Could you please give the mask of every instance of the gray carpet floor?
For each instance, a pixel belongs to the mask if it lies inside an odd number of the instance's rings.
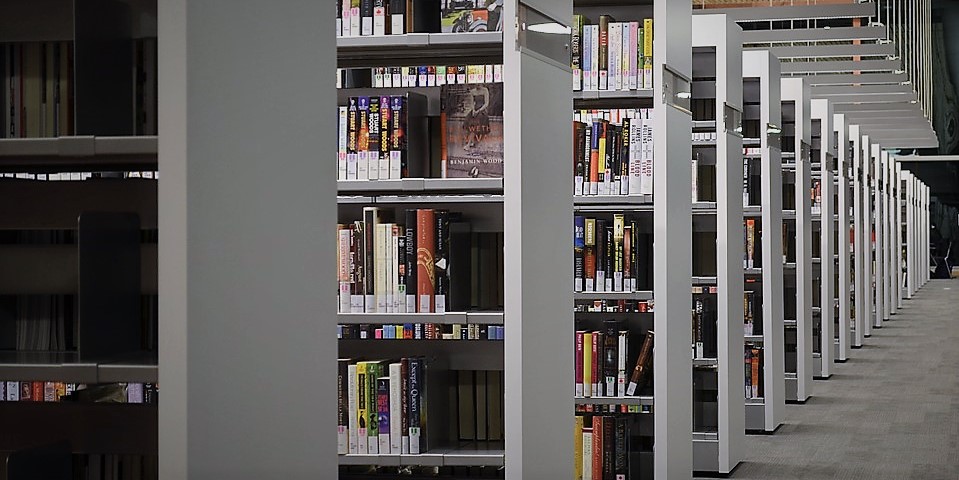
[[[733,473],[732,478],[746,480],[798,479],[857,479],[880,480],[909,479],[959,479],[959,280],[932,280],[913,299],[905,301],[902,309],[867,339],[863,348],[852,350],[848,363],[837,364],[836,372],[830,379],[815,382],[812,398],[805,405],[787,405],[785,424],[772,436],[746,436],[747,453],[745,460]]]

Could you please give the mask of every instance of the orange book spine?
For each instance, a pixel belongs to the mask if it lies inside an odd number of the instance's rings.
[[[435,277],[436,230],[435,221],[435,212],[431,209],[418,209],[417,214],[417,289],[418,301],[417,309],[419,313],[430,313],[434,311]]]
[[[593,444],[592,453],[592,478],[595,480],[603,479],[603,451],[604,447],[603,440],[603,424],[601,416],[595,415],[592,419]]]
[[[761,355],[759,349],[753,349],[751,369],[751,383],[753,398],[760,397],[760,361]]]

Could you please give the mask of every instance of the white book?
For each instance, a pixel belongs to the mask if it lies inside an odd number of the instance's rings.
[[[583,430],[583,443],[582,462],[583,480],[594,480],[592,474],[592,461],[593,457],[592,432],[590,428],[588,432],[585,427]]]
[[[628,74],[629,78],[628,82],[630,90],[636,90],[638,87],[637,64],[637,47],[639,23],[634,21],[629,23],[629,36],[625,39],[624,48],[628,53],[626,56],[628,64]]]
[[[20,382],[16,381],[7,381],[6,384],[6,401],[20,401]]]
[[[373,14],[373,35],[386,35],[386,26],[387,22],[386,7],[375,7]]]
[[[584,25],[580,44],[581,54],[583,91],[591,91],[593,90],[591,78],[592,70],[592,44],[591,40],[592,36],[592,31],[589,25]]]
[[[358,162],[356,153],[346,153],[346,162],[347,166],[346,177],[347,180],[357,180],[357,166]]]
[[[694,203],[698,201],[698,162],[695,158],[691,160],[692,176],[692,192],[691,201]]]
[[[386,255],[385,248],[386,243],[385,234],[385,224],[376,224],[374,228],[374,269],[373,273],[374,279],[374,289],[375,303],[373,312],[380,313],[386,313],[386,308],[385,283],[386,283],[385,268]]]
[[[379,172],[379,152],[370,150],[366,152],[367,164],[367,172],[369,180],[376,180],[380,179]]]
[[[368,156],[366,151],[360,151],[355,154],[356,158],[356,180],[369,180],[368,167],[369,161]]]
[[[590,25],[590,37],[591,43],[590,47],[591,53],[591,78],[592,90],[599,90],[600,86],[599,77],[599,25]]]
[[[653,165],[654,161],[653,156],[653,121],[650,117],[650,109],[644,109],[643,117],[642,150],[641,161],[642,168],[641,172],[642,176],[641,181],[641,193],[648,195],[653,195]]]
[[[635,118],[630,121],[629,144],[628,150],[629,160],[628,170],[630,179],[628,183],[628,195],[642,195],[642,163],[641,158],[642,154],[641,145],[642,141],[643,123],[640,118]]]
[[[390,33],[393,35],[400,35],[405,34],[405,16],[402,14],[391,14],[391,26]]]
[[[369,36],[373,35],[373,16],[362,16],[361,21],[361,36]]]
[[[386,224],[384,231],[384,272],[385,308],[385,313],[395,313],[394,304],[394,281],[395,257],[394,238],[392,230],[393,224]]]
[[[613,22],[609,24],[608,51],[609,59],[608,63],[609,87],[610,90],[621,90],[622,86],[622,79],[620,70],[620,66],[622,57],[621,53],[622,43],[622,24],[618,22]]]
[[[628,339],[628,332],[620,332],[618,340],[617,376],[616,389],[616,395],[623,398],[626,394],[626,381],[627,361]]]
[[[391,363],[389,366],[390,388],[390,395],[389,399],[390,407],[390,451],[393,455],[402,453],[402,396],[402,387],[401,363]]]
[[[352,7],[349,12],[350,22],[350,36],[361,36],[361,24],[360,7]]]
[[[348,390],[347,394],[348,412],[348,453],[359,453],[358,448],[358,425],[357,410],[358,406],[357,401],[357,368],[355,364],[348,365]]]

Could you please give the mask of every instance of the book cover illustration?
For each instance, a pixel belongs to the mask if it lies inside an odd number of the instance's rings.
[[[442,155],[443,177],[448,178],[468,177],[473,178],[502,178],[503,171],[503,85],[496,83],[443,85],[442,90],[442,120],[444,129]]]
[[[502,12],[503,0],[443,0],[440,14],[441,30],[445,33],[477,32],[494,31],[502,31],[503,27],[502,18]]]

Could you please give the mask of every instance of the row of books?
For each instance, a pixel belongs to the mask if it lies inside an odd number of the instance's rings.
[[[639,466],[639,449],[633,444],[635,424],[626,417],[620,416],[591,414],[593,415],[575,415],[574,432],[574,480],[596,480],[638,478]]]
[[[3,123],[0,127],[0,138],[29,138],[66,136],[75,134],[75,55],[73,41],[56,41],[52,42],[31,42],[0,44],[0,119]],[[133,104],[132,133],[139,135],[156,135],[158,110],[157,41],[155,37],[133,39],[130,51],[132,55]]]
[[[763,347],[756,345],[746,345],[744,356],[745,376],[745,398],[750,399],[763,398],[764,394],[763,383],[763,370],[764,366],[763,353]]]
[[[632,90],[653,88],[653,20],[649,18],[635,21],[618,22],[608,15],[599,15],[597,24],[590,24],[591,20],[582,15],[574,15],[571,49],[574,90],[596,91],[603,90]]]
[[[504,327],[499,325],[474,324],[406,323],[404,324],[354,324],[337,326],[337,338],[347,340],[390,339],[399,340],[503,340]]]
[[[452,33],[502,30],[502,0],[336,0],[336,36],[367,36],[400,35],[408,33],[433,33],[437,32]]]
[[[717,358],[717,345],[718,341],[717,330],[717,319],[716,298],[717,288],[713,286],[693,286],[692,291],[693,295],[692,302],[692,359]]]
[[[427,375],[430,362],[421,357],[410,357],[392,361],[359,361],[351,359],[339,359],[337,374],[338,411],[337,418],[338,454],[419,454],[428,451],[429,446],[426,428],[428,418],[427,391],[428,386]]]
[[[502,441],[504,437],[504,396],[503,372],[494,370],[456,370],[455,379],[457,438],[460,442],[473,442]]]
[[[599,403],[591,403],[587,400],[581,400],[576,402],[575,411],[578,414],[584,413],[607,414],[627,414],[652,413],[653,409],[652,405],[638,405]]]
[[[2,90],[0,97],[0,111],[2,111],[3,127],[0,131],[0,138],[27,138],[69,135],[73,133],[74,61],[73,42],[32,42],[0,45],[0,86]]]
[[[405,225],[389,222],[392,211],[376,207],[364,207],[362,220],[338,225],[338,261],[339,313],[438,313],[467,310],[470,302],[471,257],[470,226],[457,214],[445,210],[423,209],[408,209],[404,212]]]
[[[481,64],[479,65],[436,65],[402,66],[362,68],[337,68],[337,88],[393,88],[438,87],[445,85],[461,84],[502,83],[503,79],[503,64]]]
[[[743,296],[744,302],[744,335],[763,335],[762,302],[761,292],[749,291],[745,291]]]
[[[574,216],[574,292],[635,292],[639,287],[640,270],[647,260],[648,246],[644,236],[640,234],[636,220],[626,220],[625,214],[613,214],[612,221],[602,218],[595,218],[578,215]]]
[[[574,195],[653,195],[653,126],[651,109],[600,109],[574,111],[573,136]]]
[[[41,181],[80,181],[92,178],[139,178],[158,179],[158,171],[126,171],[124,172],[69,172],[47,173],[7,172],[0,173],[0,178],[6,178]]]
[[[396,179],[410,176],[410,146],[414,155],[423,155],[420,149],[424,142],[419,138],[409,141],[410,103],[425,103],[418,95],[385,95],[350,97],[347,106],[338,106],[338,151],[337,160],[339,180]],[[421,136],[427,133],[421,129],[414,135]]]
[[[0,381],[0,402],[51,402],[72,401],[106,403],[156,404],[158,400],[158,386],[154,383],[125,383],[92,385],[47,381]]]
[[[647,331],[640,351],[632,357],[633,352],[630,348],[630,331],[621,329],[622,323],[614,320],[606,320],[602,331],[577,330],[575,334],[575,396],[580,397],[622,397],[638,395],[645,387],[651,373],[654,336],[653,331]],[[632,369],[628,370],[629,358],[635,358]]]
[[[73,454],[73,480],[156,480],[158,476],[158,455],[96,454]]]
[[[762,268],[762,241],[761,243],[762,231],[761,224],[756,218],[748,218],[744,220],[744,257],[743,268],[749,269]]]
[[[574,313],[652,313],[654,310],[654,300],[628,300],[624,299],[612,300],[594,300],[587,302],[577,302],[574,306]]]
[[[821,179],[812,179],[810,190],[811,208],[811,215],[817,216],[821,214],[822,206],[822,202]]]

